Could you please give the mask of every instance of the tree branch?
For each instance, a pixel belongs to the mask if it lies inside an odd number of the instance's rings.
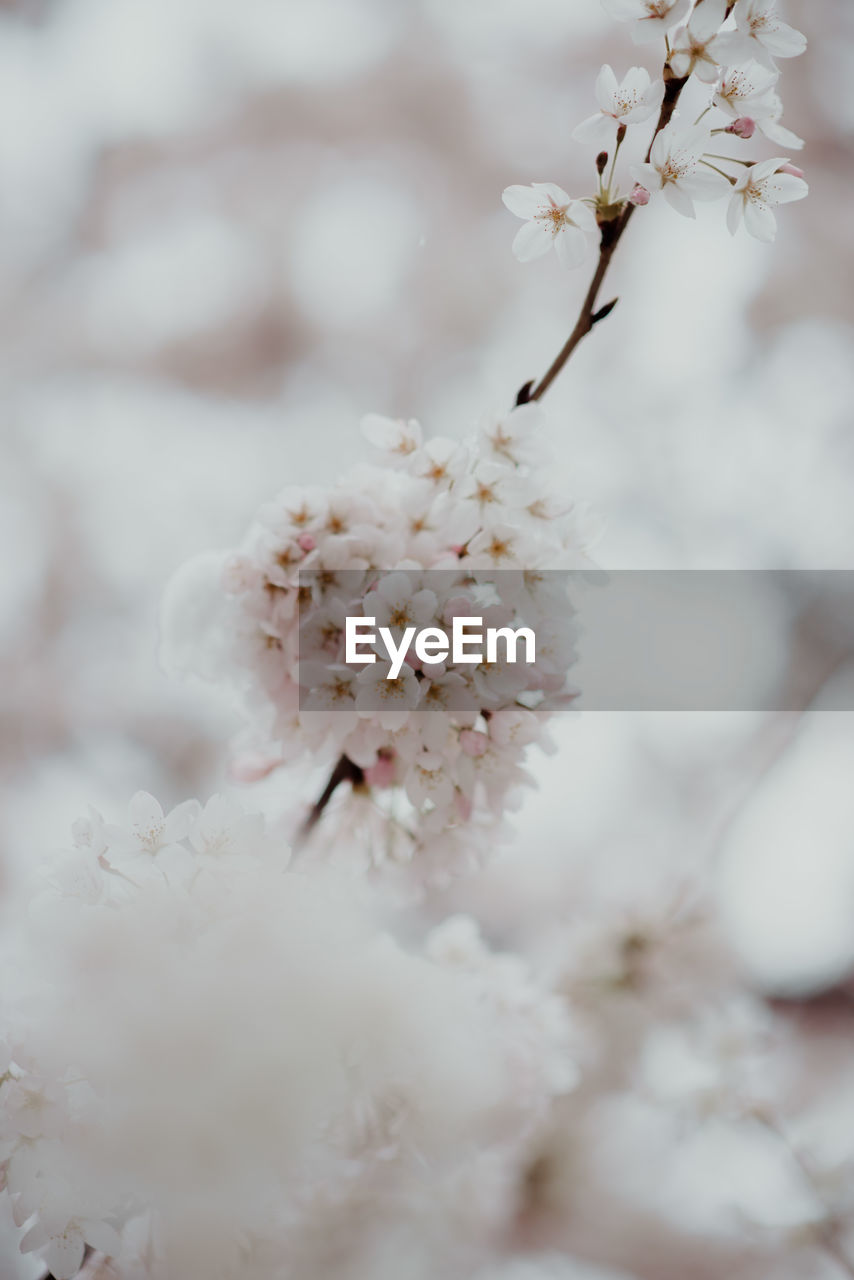
[[[334,793],[342,782],[349,781],[354,788],[364,783],[364,772],[362,768],[351,761],[347,756],[342,754],[335,766],[320,796],[313,806],[300,828],[294,842],[295,850],[301,848],[317,824]]]
[[[634,212],[635,206],[626,202],[618,217],[600,222],[601,239],[598,263],[574,327],[569,337],[540,381],[534,387],[530,382],[520,390],[517,404],[540,400],[567,363],[576,348],[597,323],[611,313],[616,303],[616,299],[597,310],[596,306],[598,295],[616,249]],[[665,67],[665,92],[657,124],[645,159],[649,162],[655,138],[670,122],[688,77],[676,78],[669,74],[669,68]]]

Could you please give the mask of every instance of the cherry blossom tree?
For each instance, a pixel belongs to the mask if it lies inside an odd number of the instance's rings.
[[[765,0],[604,0],[604,9],[630,29],[649,66],[599,72],[593,112],[572,134],[579,145],[605,148],[590,156],[591,191],[574,196],[552,181],[506,187],[502,202],[521,221],[511,249],[523,263],[554,250],[562,268],[593,268],[575,325],[549,368],[523,385],[505,413],[485,414],[468,440],[424,436],[419,423],[370,414],[362,423],[369,459],[322,488],[284,488],[259,513],[240,546],[189,562],[166,588],[161,626],[164,666],[233,690],[246,725],[233,750],[232,776],[250,787],[289,772],[316,789],[272,824],[220,794],[171,809],[139,791],[118,823],[92,809],[73,826],[70,847],[36,868],[3,938],[0,1155],[3,1204],[22,1254],[58,1280],[85,1273],[128,1280],[424,1278],[440,1275],[460,1280],[618,1280],[608,1229],[592,1240],[553,1211],[571,1174],[579,1219],[595,1184],[605,1183],[617,1222],[631,1183],[656,1177],[665,1148],[707,1146],[772,1187],[737,1216],[703,1198],[691,1221],[710,1240],[705,1275],[761,1275],[766,1252],[854,1275],[852,1162],[810,1142],[811,1116],[799,1109],[781,1022],[739,979],[704,885],[650,882],[646,898],[600,912],[595,897],[531,955],[487,941],[470,914],[444,909],[457,884],[486,875],[558,713],[573,704],[574,631],[549,626],[569,573],[593,567],[582,522],[549,451],[544,397],[580,344],[615,308],[599,299],[613,258],[635,218],[655,218],[662,202],[692,219],[697,201],[717,203],[729,230],[772,242],[776,207],[806,197],[808,184],[787,156],[759,157],[757,144],[796,149],[801,142],[782,127],[776,59],[797,56],[806,42]],[[536,661],[526,666],[495,660],[348,664],[343,658],[347,617],[371,618],[398,638],[411,625],[441,632],[474,612],[498,628],[531,622],[539,635]],[[667,1243],[656,1243],[661,1275],[675,1274]],[[668,1191],[681,1195],[676,1165]],[[655,1274],[639,1257],[637,1276]]]

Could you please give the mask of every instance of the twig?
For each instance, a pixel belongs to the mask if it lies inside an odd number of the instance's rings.
[[[598,295],[616,249],[634,212],[635,205],[626,203],[619,216],[600,223],[601,238],[598,263],[573,330],[542,379],[532,388],[530,383],[520,391],[517,403],[539,400],[562,370],[579,344],[598,322],[608,315],[616,304],[616,299],[597,310],[596,305]],[[653,144],[658,134],[669,124],[688,77],[676,78],[669,74],[669,68],[665,68],[665,92],[657,124],[646,157],[646,163],[650,160]]]
[[[355,787],[364,783],[364,772],[361,767],[352,762],[347,756],[342,754],[335,766],[320,796],[313,806],[299,830],[294,842],[295,849],[302,847],[321,817],[332,796],[342,782],[348,781]]]
[[[516,400],[517,405],[540,399],[566,364],[575,349],[592,328],[611,313],[617,303],[616,297],[597,309],[595,304],[613,255],[634,211],[634,206],[627,202],[617,217],[602,222],[599,260],[575,326],[570,336],[546,373],[535,387],[532,380],[521,387]],[[364,771],[342,754],[323,791],[302,825],[294,841],[295,850],[301,848],[320,819],[333,794],[342,782],[349,781],[356,787],[364,783]],[[670,121],[688,77],[677,79],[665,67],[665,92],[656,127],[645,159],[649,162],[655,137]]]

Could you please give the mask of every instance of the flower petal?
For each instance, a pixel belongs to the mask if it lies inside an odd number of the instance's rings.
[[[694,219],[696,215],[691,197],[680,187],[674,183],[666,183],[663,188],[665,197],[670,205],[678,212],[684,216]]]
[[[582,231],[575,227],[568,226],[558,234],[555,244],[558,258],[564,268],[573,268],[581,265],[587,256],[588,246],[588,240]]]
[[[615,137],[616,122],[613,118],[598,112],[579,124],[573,131],[571,136],[574,140],[584,144],[601,144],[606,147]]]
[[[83,1237],[76,1228],[69,1227],[63,1234],[51,1240],[46,1253],[46,1264],[56,1280],[73,1280],[82,1265],[85,1250]]]
[[[741,224],[744,208],[744,201],[742,197],[739,193],[734,193],[729,203],[726,217],[728,229],[732,235],[735,235]]]
[[[544,255],[552,245],[553,237],[551,229],[542,222],[531,220],[520,227],[513,241],[512,250],[515,257],[521,262],[527,262]]]
[[[555,205],[562,206],[566,206],[570,201],[570,197],[567,192],[557,185],[553,183],[533,183],[532,186],[535,191],[541,192],[547,201],[553,201]],[[540,207],[545,202],[541,198]]]
[[[531,186],[513,185],[506,188],[502,194],[502,202],[515,216],[528,220],[535,216],[542,202],[540,197]]]
[[[606,112],[613,111],[619,87],[614,71],[609,64],[604,64],[601,68],[596,80],[595,89],[596,100],[601,109]]]
[[[776,219],[771,209],[764,205],[751,201],[746,201],[744,209],[744,220],[747,231],[755,238],[766,243],[772,243],[776,235]]]

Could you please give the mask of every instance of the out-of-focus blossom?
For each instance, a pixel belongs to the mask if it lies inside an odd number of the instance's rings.
[[[576,1083],[567,1006],[516,957],[491,953],[471,920],[456,918],[429,935],[421,947],[403,948],[386,930],[352,881],[289,871],[286,851],[233,803],[217,797],[200,807],[179,864],[159,842],[142,861],[135,849],[141,800],[134,799],[130,826],[109,826],[98,901],[84,904],[66,887],[91,851],[75,846],[41,871],[6,937],[0,1012],[11,1041],[0,1083],[0,1167],[25,1250],[40,1250],[58,1280],[76,1276],[87,1243],[113,1258],[122,1275],[131,1260],[133,1224],[142,1218],[151,1233],[148,1264],[131,1275],[210,1274],[230,1280],[294,1274],[268,1260],[298,1256],[318,1233],[336,1229],[337,1214],[371,1199],[373,1216],[364,1229],[381,1237],[388,1212],[406,1220],[405,1204],[439,1196],[445,1179],[472,1178],[481,1159],[492,1161],[498,1186],[521,1175],[533,1132],[553,1100]],[[349,1259],[352,1240],[346,1212],[337,1227]],[[455,1231],[450,1213],[443,1234]]]
[[[650,43],[658,39],[662,40],[677,23],[681,22],[691,7],[691,0],[602,0],[603,9],[616,20],[632,22],[631,35],[636,44]]]

